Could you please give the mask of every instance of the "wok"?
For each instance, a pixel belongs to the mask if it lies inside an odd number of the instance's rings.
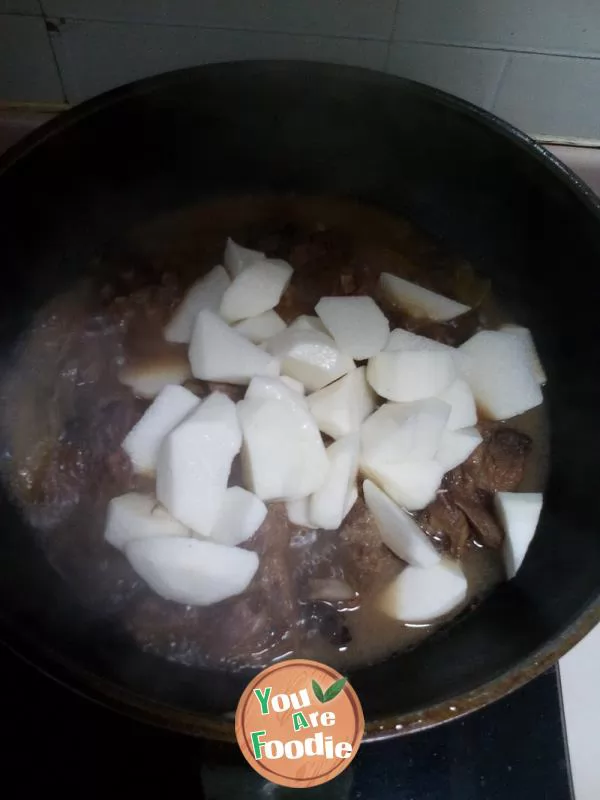
[[[73,109],[30,136],[0,159],[0,206],[2,225],[1,347],[6,360],[36,307],[81,275],[103,243],[158,214],[215,196],[254,192],[291,192],[352,198],[406,216],[452,250],[468,258],[492,284],[516,321],[532,329],[548,376],[546,399],[550,422],[551,452],[545,503],[537,534],[518,577],[497,589],[482,604],[412,650],[349,675],[364,706],[368,738],[375,739],[422,729],[485,705],[542,672],[577,641],[600,617],[600,495],[596,473],[600,446],[600,375],[598,353],[600,338],[600,205],[591,191],[566,168],[521,132],[468,103],[409,81],[361,69],[290,62],[247,62],[209,66],[176,72],[123,87]],[[8,645],[62,682],[125,713],[177,730],[224,740],[233,737],[232,712],[249,676],[176,666],[142,651],[115,630],[111,620],[90,611],[52,569],[4,487],[0,491],[0,631]]]

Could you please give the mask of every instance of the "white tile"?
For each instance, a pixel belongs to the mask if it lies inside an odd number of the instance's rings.
[[[493,109],[495,113],[532,134],[600,138],[600,59],[584,59],[537,55],[520,55],[514,54],[503,76]]]
[[[169,24],[191,24],[200,26],[310,34],[350,36],[389,39],[397,0],[42,0],[47,13],[53,16],[80,19],[110,21],[147,22]]]
[[[53,58],[44,22],[41,18],[22,16],[0,15],[0,101],[62,102],[63,98],[59,78]]]
[[[600,796],[600,740],[598,732],[598,724],[600,720],[600,626],[598,626],[559,662],[568,745],[574,788],[575,800],[598,800]]]
[[[398,42],[391,45],[388,66],[388,72],[419,81],[454,94],[486,108],[491,105],[507,56],[501,52],[433,45],[402,43]]]
[[[600,3],[594,0],[487,0],[399,0],[395,35],[397,39],[481,45],[489,44],[508,48],[585,54],[600,52]]]
[[[208,30],[191,27],[185,27],[78,22],[66,22],[52,36],[69,102],[76,102],[128,82],[169,70],[211,62],[259,58],[304,59],[365,66],[378,69],[383,67],[387,45],[383,42],[365,40],[238,31]]]
[[[38,0],[0,0],[0,14],[7,13],[25,14],[34,15],[41,15],[41,9]]]

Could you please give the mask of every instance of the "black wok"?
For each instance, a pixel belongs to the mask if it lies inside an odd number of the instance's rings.
[[[482,706],[537,675],[576,642],[600,616],[600,494],[596,470],[600,451],[600,313],[600,205],[590,190],[543,149],[515,129],[465,102],[410,82],[364,70],[316,64],[246,62],[181,71],[122,88],[71,110],[24,141],[0,160],[3,290],[0,296],[0,342],[7,359],[19,335],[42,302],[78,277],[105,242],[159,213],[215,196],[249,192],[290,192],[348,197],[405,215],[491,278],[496,291],[518,322],[532,328],[548,377],[546,396],[551,432],[551,461],[544,508],[537,535],[518,577],[495,591],[481,606],[411,651],[350,675],[364,707],[368,736],[373,739],[421,729]],[[144,653],[114,631],[110,620],[90,613],[49,565],[7,492],[0,490],[0,629],[6,643],[61,681],[120,710],[172,728],[218,738],[232,736],[231,713],[248,677],[176,666]]]

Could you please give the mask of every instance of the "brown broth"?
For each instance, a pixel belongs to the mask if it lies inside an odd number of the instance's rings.
[[[292,284],[278,310],[288,321],[301,313],[311,313],[320,296],[332,294],[374,294],[380,271],[391,271],[478,308],[457,326],[413,324],[416,330],[457,344],[481,326],[494,327],[509,320],[490,295],[489,286],[461,259],[448,255],[406,221],[376,209],[324,198],[246,197],[220,201],[180,211],[137,230],[101,255],[94,267],[94,276],[44,307],[18,349],[18,356],[4,386],[5,479],[42,541],[50,561],[84,602],[118,619],[143,648],[185,663],[206,663],[231,669],[246,665],[262,665],[291,653],[344,667],[376,661],[419,642],[438,625],[407,625],[390,619],[377,608],[378,593],[403,566],[381,543],[361,498],[338,532],[306,531],[288,523],[278,503],[271,506],[265,524],[247,545],[262,554],[259,574],[246,594],[205,610],[179,606],[153,596],[131,570],[125,558],[102,540],[106,507],[110,498],[131,490],[152,491],[152,482],[133,475],[119,444],[149,403],[136,399],[117,379],[121,368],[155,358],[180,360],[186,348],[164,342],[161,330],[188,286],[221,259],[227,235],[250,246],[266,247],[274,256],[286,245],[296,270]],[[300,588],[307,577],[347,577],[353,573],[360,588],[360,607],[344,614],[352,641],[332,644],[313,630]],[[505,578],[500,554],[471,543],[460,558],[470,583],[467,605],[477,602]],[[530,435],[535,443],[521,488],[540,491],[546,477],[548,436],[543,407],[509,422]],[[194,380],[188,386],[203,396],[215,386]],[[386,307],[394,327],[412,321]],[[226,386],[232,397],[240,397],[244,390]]]

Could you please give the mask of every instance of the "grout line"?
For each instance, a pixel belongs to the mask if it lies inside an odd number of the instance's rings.
[[[166,22],[151,20],[125,20],[90,17],[80,17],[68,15],[48,15],[44,14],[50,21],[60,19],[61,24],[70,22],[79,23],[90,23],[106,25],[116,25],[130,28],[145,26],[163,28],[189,28],[210,31],[219,31],[243,33],[253,33],[296,36],[350,40],[385,42],[390,39],[384,35],[364,35],[352,33],[326,33],[318,31],[311,32],[305,31],[294,31],[279,29],[270,29],[258,27],[238,27],[234,25],[213,25],[196,22]]]
[[[44,8],[42,0],[37,0],[41,15],[45,25],[46,33],[53,61],[56,69],[63,100],[64,104],[68,102],[68,98],[65,83],[57,54],[55,49],[50,27],[51,23],[48,18]]]
[[[516,54],[550,56],[561,58],[565,58],[596,61],[600,60],[600,50],[593,54],[581,52],[582,53],[557,49],[548,49],[529,47],[525,46],[513,47],[507,44],[500,44],[485,42],[478,43],[466,42],[452,42],[424,39],[401,39],[396,41],[405,44],[415,44],[457,49],[480,50],[492,52],[503,52]]]
[[[396,0],[394,10],[393,18],[390,33],[387,44],[383,67],[383,69],[386,73],[389,72],[389,64],[391,56],[391,50],[394,40],[396,29],[399,8],[401,0]]]
[[[500,70],[496,84],[491,94],[491,97],[487,106],[488,110],[493,112],[501,87],[503,81],[509,67],[513,59],[513,55],[507,53],[503,64]]]
[[[570,748],[566,720],[562,682],[560,667],[560,661],[555,666],[555,670],[558,692],[558,701],[560,714],[560,718],[563,736],[563,740],[570,795],[573,800],[575,800],[575,791],[572,764],[570,753]]]

